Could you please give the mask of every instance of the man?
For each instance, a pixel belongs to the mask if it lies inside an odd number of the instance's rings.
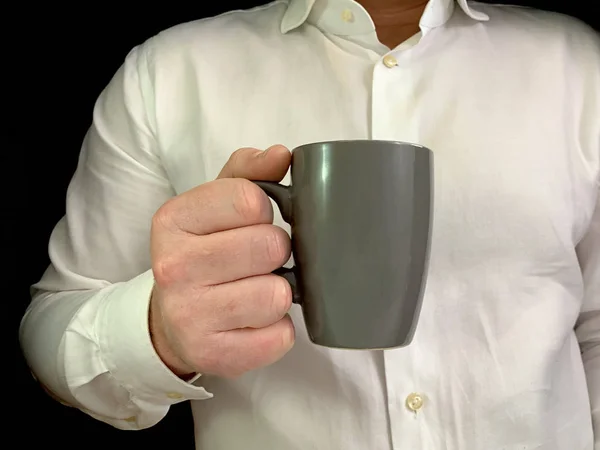
[[[57,225],[50,242],[51,265],[34,290],[34,299],[22,323],[21,341],[33,374],[56,398],[120,429],[141,429],[159,422],[172,404],[192,399],[198,449],[299,449],[600,450],[600,40],[595,32],[572,18],[531,9],[438,0],[290,0],[177,26],[135,48],[98,100],[67,199],[67,216]],[[416,142],[434,150],[436,191],[430,267],[419,324],[413,342],[405,348],[382,351],[343,351],[319,347],[308,342],[300,311],[292,306],[289,284],[271,273],[290,258],[289,231],[262,191],[245,179],[288,181],[289,149],[304,143],[336,139],[380,139]]]

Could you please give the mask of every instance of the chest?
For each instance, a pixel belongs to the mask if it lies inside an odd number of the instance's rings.
[[[596,192],[593,178],[582,162],[578,137],[580,124],[573,120],[560,79],[538,77],[531,67],[515,68],[512,73],[499,76],[503,61],[480,65],[467,77],[456,54],[435,58],[407,58],[391,68],[371,58],[358,58],[343,52],[305,54],[299,51],[294,60],[275,58],[245,73],[223,72],[220,82],[198,79],[183,101],[187,105],[182,116],[171,116],[163,128],[162,143],[168,171],[177,192],[182,192],[198,184],[214,179],[233,151],[241,147],[265,148],[278,142],[291,148],[308,142],[342,139],[378,139],[414,142],[429,147],[434,153],[434,239],[451,262],[458,252],[461,258],[477,258],[483,251],[491,258],[526,252],[530,258],[548,259],[557,253],[572,250],[585,231],[592,213]]]

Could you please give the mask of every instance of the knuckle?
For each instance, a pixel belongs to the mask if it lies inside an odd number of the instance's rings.
[[[221,172],[221,177],[236,178],[240,171],[239,169],[244,167],[244,160],[247,159],[248,155],[257,151],[255,149],[247,148],[239,148],[231,154],[228,160],[223,168]]]
[[[234,209],[241,218],[250,223],[259,223],[264,221],[265,219],[266,202],[265,195],[258,187],[248,180],[242,179],[236,179],[236,184],[233,195],[232,201]]]
[[[235,168],[238,164],[241,158],[242,160],[244,156],[248,149],[244,148],[239,148],[233,152],[230,156],[226,164],[226,166],[233,168]]]
[[[218,258],[222,250],[220,246],[209,240],[203,241],[201,246],[196,249],[195,254],[196,258],[200,260],[209,262],[213,260]]]
[[[174,254],[168,254],[159,257],[154,260],[152,266],[153,273],[156,284],[163,287],[172,285],[185,276],[186,270],[186,265],[183,259]]]
[[[176,207],[175,203],[176,203],[175,199],[170,199],[161,206],[155,213],[152,218],[152,229],[165,229],[170,230],[174,228],[174,218]]]
[[[216,320],[220,320],[224,317],[238,317],[244,309],[244,303],[240,301],[236,295],[231,295],[233,296],[219,298],[219,302],[218,303],[220,307],[218,308]]]
[[[226,242],[216,241],[207,240],[200,246],[192,251],[192,258],[206,268],[222,268],[222,270],[228,270],[224,265],[226,261],[234,258],[238,250],[232,248],[232,242]],[[203,274],[203,279],[206,279],[207,274]]]

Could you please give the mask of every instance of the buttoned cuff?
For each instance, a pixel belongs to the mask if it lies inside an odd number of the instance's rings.
[[[197,380],[198,376],[188,382],[179,378],[165,365],[156,352],[151,340],[148,321],[149,305],[154,282],[152,272],[148,271],[128,282],[116,285],[108,295],[98,316],[98,329],[101,355],[108,370],[115,380],[137,398],[156,405],[169,405],[192,399],[201,400],[211,398],[212,394],[192,383]]]

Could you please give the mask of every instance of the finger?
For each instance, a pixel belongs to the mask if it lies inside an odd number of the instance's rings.
[[[295,331],[293,323],[288,314],[283,319],[267,327],[258,329],[248,328],[228,331],[214,335],[221,356],[221,360],[231,367],[222,367],[223,371],[230,376],[237,376],[248,371],[271,365],[283,357],[293,346],[295,338]]]
[[[185,272],[185,278],[205,286],[220,284],[258,275],[265,275],[282,266],[289,259],[291,251],[291,244],[289,236],[283,229],[274,225],[256,225],[194,238],[196,240],[181,251],[187,252],[177,259],[186,261]]]
[[[219,174],[218,178],[243,178],[251,180],[272,181],[276,182],[281,181],[287,172],[291,162],[291,153],[284,145],[274,145],[263,151],[252,148],[246,148],[240,149],[233,153]]]
[[[265,193],[253,183],[244,179],[221,179],[203,184],[172,199],[163,205],[156,214],[154,218],[155,223],[164,228],[176,233],[182,231],[189,234],[202,235],[258,224],[267,224],[273,222],[273,209],[271,203]]]
[[[271,325],[282,319],[290,310],[292,303],[292,294],[290,285],[284,278],[276,275],[270,275],[257,276],[244,279],[211,287],[202,297],[199,307],[199,315],[203,317],[215,317],[208,325],[211,332],[218,332],[244,328],[263,328]]]

